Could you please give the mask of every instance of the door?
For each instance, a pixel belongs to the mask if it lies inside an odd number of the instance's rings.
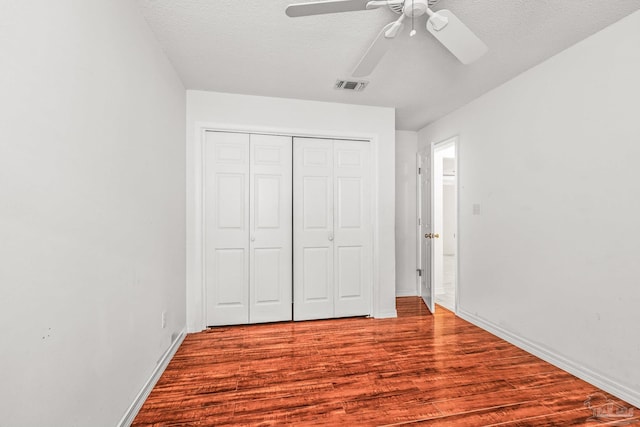
[[[419,176],[420,182],[421,222],[421,226],[419,238],[421,243],[420,253],[421,255],[421,281],[420,292],[424,301],[431,313],[435,313],[435,294],[432,277],[433,273],[432,262],[432,238],[433,234],[432,225],[431,198],[431,166],[430,152],[419,152],[420,172]]]
[[[370,144],[362,141],[334,141],[334,148],[334,253],[334,270],[335,308],[334,317],[343,317],[369,314],[370,302],[370,291],[372,279],[372,252],[370,161]]]
[[[334,271],[333,236],[333,140],[294,138],[294,312],[294,320],[304,320],[334,317],[334,298],[333,277]]]
[[[207,325],[243,324],[249,322],[249,202],[250,139],[249,134],[213,132],[207,132],[204,146],[205,160],[204,170],[205,174],[204,202],[205,206],[205,248],[204,252]]]
[[[292,138],[283,136],[259,135],[251,134],[250,139],[250,220],[249,323],[284,321],[292,319]]]
[[[302,320],[365,315],[370,314],[370,297],[372,278],[372,241],[370,163],[370,145],[365,141],[337,141],[324,139],[294,138],[294,320]]]

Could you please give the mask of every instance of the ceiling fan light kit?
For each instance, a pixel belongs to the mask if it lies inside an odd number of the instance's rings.
[[[385,26],[375,39],[358,63],[351,76],[364,77],[372,73],[377,65],[391,47],[391,42],[400,34],[404,27],[404,20],[409,17],[412,21],[412,29],[409,36],[413,37],[417,32],[413,25],[415,19],[427,15],[426,29],[431,34],[461,62],[466,65],[476,61],[488,51],[488,47],[461,21],[451,11],[444,9],[435,11],[430,8],[440,0],[331,0],[292,4],[287,7],[286,14],[291,17],[296,17],[364,10],[373,10],[386,6],[400,16],[397,20]]]
[[[405,3],[402,11],[404,15],[410,18],[416,18],[421,16],[425,14],[429,9],[428,0],[410,0]]]

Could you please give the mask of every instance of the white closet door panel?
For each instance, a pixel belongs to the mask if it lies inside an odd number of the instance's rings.
[[[217,303],[217,307],[223,306],[229,307],[233,306],[238,307],[246,307],[245,299],[246,295],[245,288],[246,277],[245,270],[245,265],[246,251],[243,249],[214,249],[214,268],[212,273],[215,277],[215,283],[224,284],[224,286],[217,286],[213,288],[213,297]]]
[[[294,138],[294,284],[294,320],[304,320],[334,317],[334,300],[333,269],[334,265],[333,242],[333,141],[307,138]]]
[[[345,300],[353,298],[359,299],[363,294],[364,277],[363,264],[363,246],[338,246],[336,255],[337,267],[336,275],[338,284],[337,289],[337,300]]]
[[[255,289],[255,295],[253,295],[253,301],[255,305],[270,304],[278,304],[282,302],[282,279],[281,275],[283,250],[280,248],[258,248],[253,250],[254,259],[253,264],[254,268],[253,272]],[[288,300],[288,307],[290,312],[291,301]]]
[[[309,302],[315,304],[331,304],[332,286],[333,278],[329,275],[332,258],[331,248],[327,247],[305,247],[302,253],[303,276],[303,282],[305,285],[302,290],[302,297],[305,302]]]
[[[274,174],[254,174],[253,179],[255,199],[252,200],[254,204],[255,222],[254,226],[256,231],[274,230],[280,230],[282,217],[281,206],[283,202],[282,197],[286,196],[281,193],[286,189],[282,188],[284,184],[282,175]]]
[[[334,190],[335,194],[334,261],[336,268],[334,276],[335,296],[335,317],[366,315],[370,314],[371,300],[370,293],[372,286],[372,237],[371,214],[370,151],[369,143],[354,141],[334,141]]]
[[[303,229],[309,231],[316,230],[322,233],[329,229],[330,223],[330,213],[329,205],[332,192],[331,177],[327,176],[304,176],[302,184],[302,211],[304,214],[302,218],[303,223],[302,225]]]
[[[207,325],[243,324],[249,321],[249,228],[249,134],[207,132],[204,146],[205,160],[204,170],[205,176],[205,279],[207,314]]]
[[[291,320],[292,316],[292,155],[292,138],[280,136],[251,135],[250,152],[250,252],[250,323],[270,322]]]
[[[214,178],[216,182],[216,193],[217,197],[216,210],[216,228],[219,230],[241,230],[245,228],[243,221],[244,217],[244,212],[246,208],[244,194],[246,186],[246,176],[242,173],[217,173]]]
[[[363,226],[363,207],[362,205],[363,181],[362,177],[345,177],[341,176],[336,178],[337,200],[337,215],[336,213],[337,222],[336,227],[344,231],[349,229],[360,230]]]

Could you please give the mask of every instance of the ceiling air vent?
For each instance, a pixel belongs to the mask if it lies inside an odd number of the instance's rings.
[[[361,91],[365,89],[369,82],[360,80],[344,80],[338,79],[335,84],[333,88],[340,90],[357,91]]]

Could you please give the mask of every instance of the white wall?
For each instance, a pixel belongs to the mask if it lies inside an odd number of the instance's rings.
[[[395,111],[391,108],[373,107],[300,100],[197,91],[187,91],[187,320],[189,331],[200,331],[203,327],[202,261],[199,257],[203,237],[197,232],[198,224],[202,224],[201,207],[197,202],[196,194],[201,194],[201,164],[198,160],[201,147],[200,129],[204,127],[269,132],[282,132],[300,135],[360,137],[374,138],[377,161],[375,178],[380,191],[376,194],[377,218],[375,247],[379,248],[375,276],[379,284],[378,291],[374,296],[374,315],[381,317],[395,316],[395,235],[394,231],[395,165]]]
[[[5,1],[0,8],[0,267],[0,323],[4,334],[0,351],[0,426],[112,426],[118,423],[176,334],[185,327],[185,224],[184,201],[185,175],[185,91],[133,2],[127,0],[59,1]],[[161,329],[161,311],[168,311],[168,328]]]
[[[640,128],[638,124],[640,101],[640,11],[628,17],[519,76],[419,132],[420,146],[459,134],[460,238],[459,314],[494,331],[634,403],[640,405],[640,345],[634,334],[640,322],[640,238],[640,167]],[[472,215],[472,204],[480,204],[480,216]]]
[[[396,215],[396,239],[395,243],[396,253],[396,296],[408,296],[419,295],[416,273],[417,264],[416,255],[417,247],[416,178],[417,133],[409,131],[396,131],[395,165],[396,191],[395,205]]]

